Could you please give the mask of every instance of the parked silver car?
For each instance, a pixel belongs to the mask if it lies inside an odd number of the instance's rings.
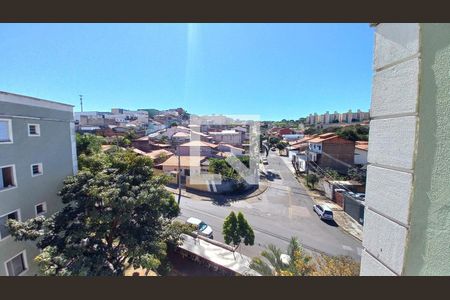
[[[331,209],[326,205],[325,205],[318,204],[313,206],[314,211],[317,213],[322,220],[333,220],[333,213]]]
[[[211,227],[204,222],[199,219],[192,217],[190,217],[186,222],[195,226],[196,226],[197,229],[197,233],[208,238],[213,239],[213,231]]]

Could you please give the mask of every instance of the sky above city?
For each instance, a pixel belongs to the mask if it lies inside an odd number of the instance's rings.
[[[370,106],[374,31],[367,23],[355,24],[179,24],[0,24],[0,90],[74,105],[74,111],[80,111],[79,94],[83,95],[85,111],[109,111],[113,107],[131,109],[148,108],[165,109],[181,107],[194,114],[261,115],[261,120],[297,119],[315,112],[319,113],[360,109],[368,110]]]

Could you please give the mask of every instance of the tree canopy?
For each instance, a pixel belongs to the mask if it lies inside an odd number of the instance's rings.
[[[180,238],[180,226],[173,226],[171,221],[179,214],[179,208],[172,194],[163,187],[166,178],[155,176],[152,170],[152,160],[144,156],[138,156],[131,151],[118,151],[110,153],[100,153],[91,157],[88,164],[84,162],[80,171],[76,176],[68,176],[59,194],[65,206],[62,210],[46,218],[42,216],[22,222],[11,220],[8,223],[12,236],[17,240],[37,240],[37,247],[43,251],[35,258],[43,275],[80,275],[89,276],[122,275],[126,264],[153,270],[157,270],[165,256],[168,242],[178,243]]]
[[[229,215],[225,220],[223,226],[223,233],[224,239],[226,244],[232,244],[237,248],[241,243],[243,241],[245,245],[253,245],[255,237],[253,231],[251,227],[248,223],[244,216],[240,211],[237,216],[237,218],[235,213],[232,211]]]
[[[86,154],[86,155],[90,155],[96,153],[97,153],[101,150],[101,146],[104,142],[105,144],[105,139],[103,137],[87,133],[83,134],[77,133],[76,136],[76,143],[77,155]]]

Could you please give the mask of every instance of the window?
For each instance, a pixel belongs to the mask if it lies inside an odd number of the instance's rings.
[[[35,207],[36,216],[39,216],[45,214],[47,211],[47,207],[45,202],[39,204],[38,203]]]
[[[31,165],[31,169],[32,175],[33,177],[38,176],[43,174],[43,170],[42,163],[36,163],[38,164],[33,164]]]
[[[4,144],[11,143],[13,142],[12,133],[11,119],[0,119],[0,144]]]
[[[19,211],[17,210],[15,211],[2,216],[0,216],[0,240],[2,240],[11,235],[10,234],[7,224],[8,220],[12,219],[15,220],[20,220],[19,213]]]
[[[7,274],[9,276],[18,276],[22,274],[28,269],[26,261],[26,254],[25,250],[5,263]]]
[[[38,124],[28,124],[28,135],[31,136],[40,136],[40,125]]]
[[[16,187],[15,172],[15,168],[12,164],[12,166],[6,166],[0,167],[0,191],[7,190],[5,189]]]

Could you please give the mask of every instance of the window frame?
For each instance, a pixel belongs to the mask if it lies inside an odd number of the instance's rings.
[[[28,123],[27,126],[28,136],[31,137],[40,137],[41,133],[40,128],[40,124],[32,123]],[[35,126],[36,128],[36,130],[37,134],[30,134],[30,126]]]
[[[4,188],[0,189],[0,193],[5,191],[14,189],[18,187],[16,171],[15,164],[12,164],[8,165],[0,166],[0,170],[4,168],[12,167],[13,171],[13,175],[14,183],[15,185],[12,187]]]
[[[12,119],[10,119],[0,118],[0,121],[6,121],[8,125],[8,131],[10,140],[8,141],[0,141],[0,145],[5,144],[13,144],[13,138],[12,123]]]
[[[33,163],[30,165],[31,171],[31,176],[34,177],[40,176],[44,174],[43,168],[43,164],[41,163]],[[41,173],[34,174],[33,171],[33,166],[36,166],[34,165],[38,165],[40,172]]]
[[[29,269],[29,267],[27,259],[26,251],[25,249],[20,252],[4,262],[4,265],[7,276],[21,276],[25,274]],[[24,270],[20,273],[16,275],[11,275],[9,274],[7,264],[19,255],[22,255],[22,257],[24,265]]]
[[[44,200],[44,202],[39,203],[35,205],[35,213],[36,217],[41,216],[46,214],[48,210],[47,208],[47,204]],[[37,208],[39,205],[43,205],[44,211],[45,212],[39,213],[37,212]]]
[[[20,221],[21,221],[21,213],[20,208],[15,210],[14,210],[2,215],[0,215],[0,219],[1,218],[15,212],[17,212],[17,216],[18,216],[17,220]],[[0,242],[5,240],[11,237],[11,234],[7,235],[9,236],[3,237],[0,235]]]

